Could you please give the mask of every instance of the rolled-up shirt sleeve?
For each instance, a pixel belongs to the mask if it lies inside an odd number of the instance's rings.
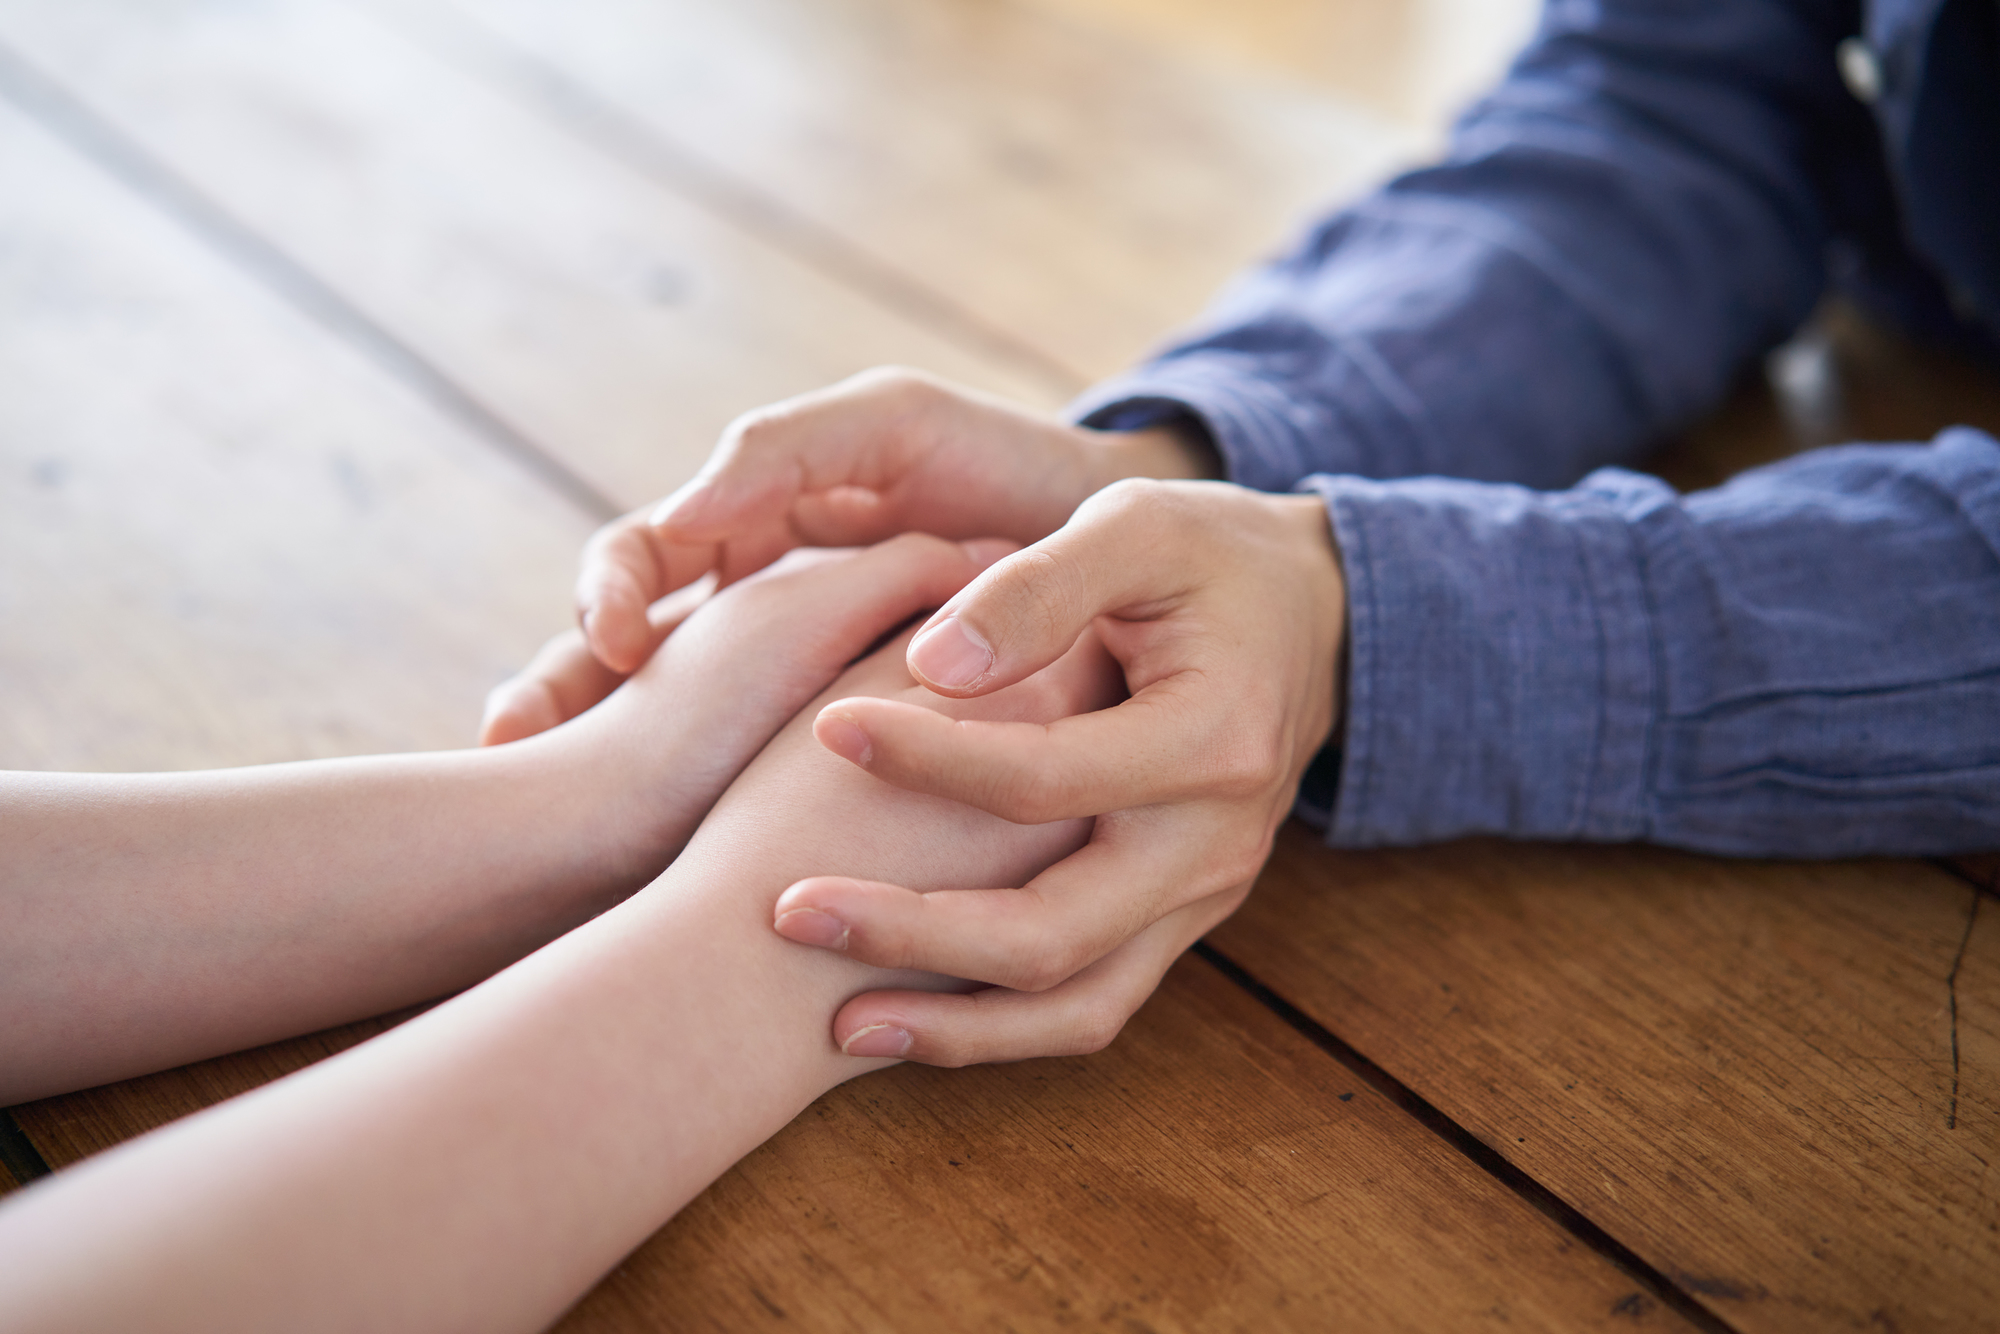
[[[1197,326],[1144,365],[1089,392],[1072,410],[1086,425],[1125,430],[1183,413],[1203,423],[1219,448],[1231,481],[1277,491],[1316,471],[1385,478],[1431,474],[1564,487],[1601,464],[1625,461],[1718,400],[1745,359],[1787,336],[1826,286],[1825,247],[1840,218],[1841,172],[1861,171],[1888,197],[1873,126],[1836,75],[1834,48],[1853,23],[1852,6],[1827,0],[1554,1],[1535,40],[1497,91],[1463,118],[1444,162],[1406,175],[1310,228],[1291,250],[1228,287]]]
[[[1717,853],[1793,856],[1943,853],[1990,847],[2000,838],[2000,443],[1963,428],[1925,445],[1853,446],[1816,452],[1684,497],[1653,478],[1608,468],[1559,493],[1438,477],[1389,481],[1319,474],[1300,484],[1325,498],[1348,582],[1350,611],[1345,729],[1328,841],[1345,846],[1415,844],[1482,832],[1565,840],[1647,840]]]

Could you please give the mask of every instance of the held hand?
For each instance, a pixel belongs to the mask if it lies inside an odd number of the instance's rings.
[[[824,876],[795,883],[775,905],[779,933],[881,966],[919,968],[992,983],[993,989],[957,997],[888,991],[856,997],[836,1016],[834,1036],[851,1055],[894,1055],[944,1065],[1096,1050],[1112,1038],[1180,951],[1236,908],[1262,865],[1306,766],[1333,727],[1346,592],[1322,503],[1315,497],[1268,496],[1221,483],[1124,482],[1097,493],[1054,535],[995,564],[931,618],[907,654],[911,673],[937,693],[965,698],[1015,683],[1060,656],[1091,625],[1123,669],[1130,698],[1115,707],[1043,725],[956,721],[901,702],[856,698],[828,704],[814,723],[821,744],[896,786],[958,800],[1024,824],[1097,815],[1090,843],[1022,888],[970,888],[921,894],[893,885]]]
[[[1087,430],[910,371],[877,370],[749,414],[732,424],[699,475],[660,505],[632,512],[600,529],[587,545],[576,593],[583,639],[594,659],[615,674],[634,671],[660,640],[645,611],[660,598],[712,572],[725,585],[797,546],[850,546],[913,530],[956,539],[991,535],[1030,543],[1057,529],[1084,498],[1111,481],[1130,476],[1199,477],[1216,466],[1207,446],[1165,430],[1110,434]],[[589,684],[582,665],[567,659],[543,677]]]
[[[943,603],[1014,544],[994,539],[957,543],[910,533],[859,551],[800,551],[693,606],[656,609],[656,618],[679,628],[623,685],[607,673],[598,678],[605,699],[583,701],[581,715],[521,744],[559,750],[573,775],[601,794],[602,826],[578,836],[610,840],[629,851],[636,872],[656,873],[686,839],[717,797],[778,730],[878,639],[916,614]],[[597,669],[574,638],[558,637],[538,658]],[[543,698],[550,712],[562,712],[584,697],[558,697],[552,688]]]
[[[482,746],[503,744],[543,732],[584,713],[615,691],[630,675],[607,668],[593,656],[581,630],[573,628],[551,637],[522,670],[488,692],[477,742]],[[715,591],[715,579],[705,577],[654,602],[646,611],[646,641],[642,664],[681,623]]]

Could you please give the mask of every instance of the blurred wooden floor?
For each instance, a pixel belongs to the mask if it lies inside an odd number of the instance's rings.
[[[908,362],[1048,407],[1132,359],[1310,209],[1419,154],[1525,30],[1524,0],[1245,0],[233,0],[0,0],[0,766],[171,769],[467,743],[485,691],[565,621],[575,550],[594,524],[683,480],[735,412],[881,362]],[[1991,865],[1726,863],[1645,849],[1460,845],[1409,853],[1332,854],[1292,830],[1248,907],[1185,961],[1108,1053],[957,1073],[905,1068],[838,1089],[711,1189],[580,1303],[566,1329],[1684,1329],[1761,1331],[2000,1330],[2000,916]],[[1657,464],[1683,486],[1843,435],[1909,438],[1956,419],[2000,425],[1992,379],[1892,342],[1833,311]],[[17,1177],[60,1165],[366,1037],[384,1020],[10,1111],[0,1156]]]

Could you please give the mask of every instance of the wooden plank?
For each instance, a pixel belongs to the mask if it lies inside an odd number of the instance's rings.
[[[1491,86],[1514,51],[1525,42],[1541,9],[1537,0],[1258,0],[1219,7],[1201,0],[1027,0],[1033,7],[1119,33],[1146,46],[1167,48],[1185,61],[1220,64],[1257,75],[1306,82],[1384,116],[1432,131],[1463,103]]]
[[[13,768],[164,769],[468,744],[485,690],[561,623],[568,565],[594,519],[551,497],[546,487],[348,346],[333,338],[0,101],[0,380],[0,589],[0,765]],[[26,1109],[24,1129],[52,1162],[131,1133],[146,1104],[95,1093],[61,1125]],[[273,1071],[268,1059],[252,1056],[210,1066],[256,1083]],[[365,1024],[290,1051],[294,1063],[374,1030]]]
[[[631,1258],[574,1313],[565,1330],[652,1327],[995,1330],[1096,1324],[1131,1329],[1459,1329],[1513,1322],[1540,1328],[1684,1327],[1630,1281],[1483,1175],[1201,962],[1184,959],[1116,1043],[1100,1056],[950,1071],[908,1067],[837,1090],[745,1162]]]
[[[1906,1331],[1992,1329],[2000,1308],[2000,1212],[1989,1181],[2000,1133],[2000,913],[1986,912],[1967,935],[1976,891],[1918,863],[1731,863],[1643,848],[1542,847],[1470,842],[1422,851],[1345,854],[1316,847],[1309,831],[1292,827],[1245,908],[1212,937],[1219,949],[1745,1331],[1881,1327]]]
[[[886,361],[915,364],[1032,402],[1054,403],[1065,391],[970,354],[571,138],[357,12],[314,0],[202,0],[169,6],[29,1],[0,10],[0,38],[142,149],[328,286],[398,343],[625,506],[662,494],[698,467],[726,422],[746,409]]]
[[[1956,871],[1994,894],[2000,894],[2000,853],[1956,857],[1949,859],[1949,863]]]
[[[564,622],[574,553],[594,519],[552,499],[541,484],[258,286],[0,103],[0,302],[0,362],[8,388],[0,407],[0,634],[0,763],[19,768],[174,768],[469,743],[485,692]]]
[[[740,217],[762,211],[811,249],[834,237],[835,258],[888,284],[911,285],[1067,366],[1079,383],[1117,370],[1199,310],[1222,280],[1281,240],[1309,208],[1356,190],[1431,144],[1432,136],[1374,114],[1310,85],[1225,69],[1018,3],[939,5],[923,0],[565,0],[481,0],[368,0],[370,11],[583,133],[648,163]]]
[[[905,1067],[837,1089],[731,1172],[617,1268],[563,1323],[564,1330],[807,1328],[834,1330],[995,1330],[1093,1324],[1162,1331],[1243,1328],[1485,1329],[1508,1320],[1539,1329],[1688,1329],[1643,1288],[1472,1165],[1201,962],[1185,959],[1111,1050],[1099,1056],[953,1071]],[[212,1102],[346,1044],[317,1038],[30,1106],[19,1113],[59,1164]]]

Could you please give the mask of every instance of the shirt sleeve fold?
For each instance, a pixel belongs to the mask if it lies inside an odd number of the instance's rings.
[[[1655,479],[1607,468],[1562,493],[1434,477],[1391,481],[1321,474],[1301,484],[1325,498],[1348,580],[1350,618],[1345,733],[1328,841],[1345,846],[1414,844],[1479,833],[1566,840],[1643,840],[1738,855],[1942,854],[1990,847],[2000,833],[2000,444],[1964,428],[1927,445],[1855,446],[1815,452],[1685,497]]]
[[[1280,490],[1317,471],[1386,478],[1429,474],[1567,487],[1596,466],[1625,460],[1718,401],[1746,359],[1781,340],[1806,316],[1828,281],[1823,255],[1836,226],[1837,175],[1861,162],[1889,190],[1872,122],[1839,81],[1833,49],[1855,22],[1854,6],[1825,0],[1602,0],[1551,4],[1538,36],[1497,91],[1463,118],[1444,162],[1407,174],[1312,227],[1289,252],[1238,280],[1190,333],[1129,374],[1098,387],[1072,407],[1085,425],[1130,427],[1178,410],[1200,418],[1216,441],[1234,482]]]

